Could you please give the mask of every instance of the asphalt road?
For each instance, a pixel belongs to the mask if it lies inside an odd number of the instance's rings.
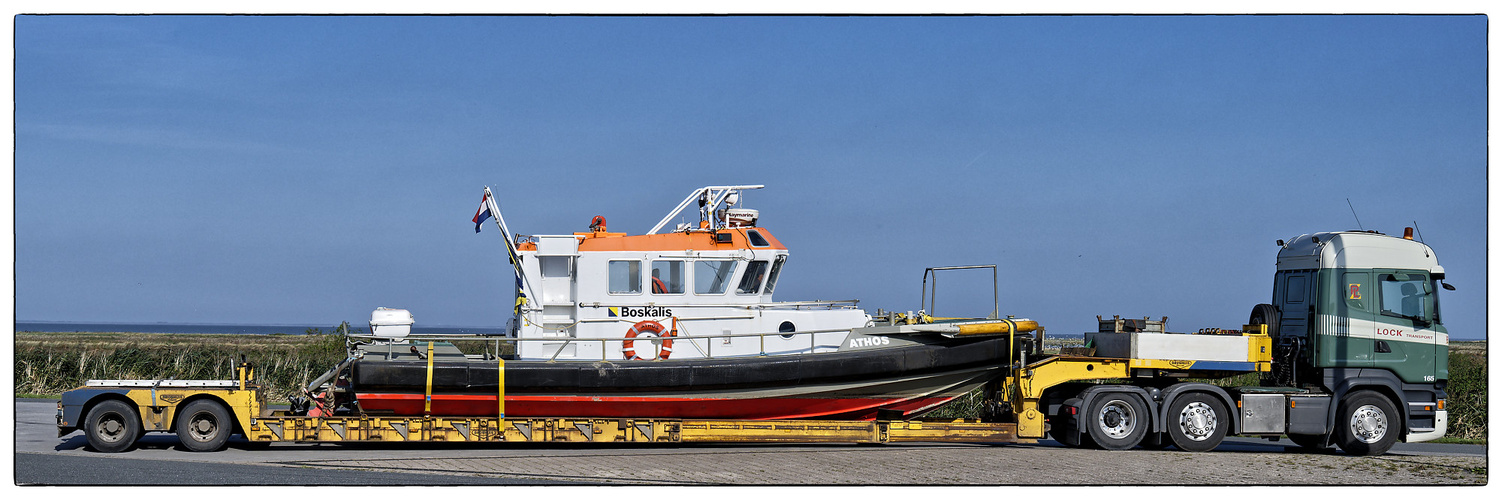
[[[1138,450],[1119,452],[1065,448],[1049,440],[1033,445],[890,444],[886,445],[668,445],[448,444],[276,444],[258,447],[237,437],[225,451],[195,454],[178,448],[174,435],[150,433],[131,451],[112,455],[88,450],[82,432],[56,437],[54,400],[16,400],[15,483],[25,485],[310,485],[448,485],[469,484],[590,485],[613,484],[672,485],[736,484],[1079,485],[1130,484],[1486,484],[1486,446],[1402,442],[1382,457],[1350,457],[1335,451],[1311,454],[1287,443],[1234,437],[1211,453]]]

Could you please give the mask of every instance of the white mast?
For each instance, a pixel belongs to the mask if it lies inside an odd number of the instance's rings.
[[[530,284],[522,270],[520,259],[515,244],[498,207],[494,201],[494,197],[489,187],[485,185],[484,192],[484,199],[488,209],[492,215],[505,244],[509,258],[518,281],[522,284],[521,293],[527,297],[533,297]]]
[[[707,199],[707,204],[701,210],[707,210],[709,214],[713,213],[724,200],[726,196],[740,190],[762,189],[765,185],[736,185],[734,186],[709,186],[701,188],[695,190],[664,218],[645,234],[655,234],[675,217],[684,209],[696,200]]]

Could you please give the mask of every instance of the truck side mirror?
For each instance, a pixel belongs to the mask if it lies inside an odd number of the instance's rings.
[[[1451,291],[1455,291],[1457,289],[1452,285],[1448,283],[1442,282],[1441,283],[1441,287],[1447,290]]]

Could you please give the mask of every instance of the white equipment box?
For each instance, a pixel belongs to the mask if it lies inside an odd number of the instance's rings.
[[[1087,340],[1093,339],[1096,350],[1095,355],[1101,357],[1147,359],[1214,361],[1235,361],[1244,362],[1249,359],[1249,338],[1241,335],[1220,335],[1173,333],[1134,332],[1130,333],[1087,333]]]

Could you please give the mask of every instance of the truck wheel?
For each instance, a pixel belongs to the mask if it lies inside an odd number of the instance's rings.
[[[133,446],[142,433],[140,418],[136,409],[131,405],[119,400],[108,400],[95,405],[88,413],[84,424],[87,440],[91,447],[100,452],[111,453],[122,452]]]
[[[1099,396],[1091,403],[1086,422],[1088,433],[1098,447],[1109,450],[1124,450],[1137,446],[1147,433],[1149,421],[1147,408],[1137,397],[1123,393],[1107,393]]]
[[[233,424],[227,409],[217,402],[201,398],[182,407],[176,419],[174,430],[184,448],[196,452],[217,451],[225,445],[233,429]]]
[[[1401,420],[1392,403],[1385,397],[1373,391],[1356,391],[1346,396],[1340,404],[1336,426],[1336,441],[1338,446],[1348,454],[1360,456],[1379,455],[1386,452],[1395,442],[1400,431]]]
[[[1175,446],[1185,451],[1200,452],[1212,450],[1220,444],[1226,435],[1229,424],[1229,417],[1224,405],[1213,395],[1202,393],[1190,393],[1175,399],[1168,411],[1166,425],[1169,436]]]

